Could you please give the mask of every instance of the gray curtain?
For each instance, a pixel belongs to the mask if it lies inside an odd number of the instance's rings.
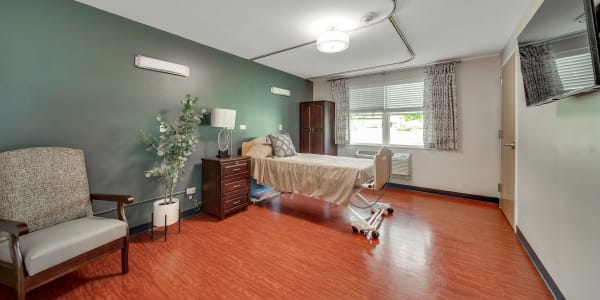
[[[349,92],[348,83],[346,79],[340,79],[338,80],[329,81],[331,87],[333,99],[335,103],[335,144],[349,144]]]
[[[526,101],[528,105],[545,101],[554,96],[562,94],[563,87],[559,76],[555,61],[551,54],[551,44],[547,42],[543,42],[526,46],[519,47],[521,66],[525,89]]]
[[[424,106],[423,110],[424,116],[424,146],[427,148],[454,151],[458,150],[458,111],[456,93],[455,63],[445,63],[426,67],[425,72],[425,85]]]

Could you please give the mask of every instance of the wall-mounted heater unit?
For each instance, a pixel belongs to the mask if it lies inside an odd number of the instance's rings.
[[[408,153],[394,153],[392,157],[392,175],[404,176],[408,177],[411,176],[411,155]]]
[[[393,153],[392,160],[392,175],[400,178],[401,179],[410,179],[411,173],[411,155],[408,153]],[[360,158],[373,159],[375,154],[377,154],[377,151],[362,150],[358,149],[355,154],[355,157]]]
[[[186,77],[190,76],[190,70],[188,66],[157,59],[140,55],[135,55],[135,66],[139,68],[162,72],[176,75]]]
[[[280,95],[284,96],[288,96],[288,98],[291,94],[291,91],[286,89],[275,87],[271,87],[270,91],[271,91],[272,94]]]

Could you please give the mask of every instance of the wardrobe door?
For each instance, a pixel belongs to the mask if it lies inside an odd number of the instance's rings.
[[[300,116],[301,126],[300,143],[299,152],[304,153],[311,153],[311,119],[310,121],[311,115],[311,103],[307,102],[300,103]]]
[[[321,102],[311,103],[310,118],[311,128],[310,153],[317,154],[324,154],[324,119],[324,104]]]
[[[324,132],[323,141],[323,154],[337,156],[337,146],[335,143],[335,104],[332,102],[326,101],[328,102],[323,102],[324,106],[323,117],[323,134]]]

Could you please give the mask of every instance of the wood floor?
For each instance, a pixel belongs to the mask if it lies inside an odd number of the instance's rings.
[[[552,299],[550,294],[497,206],[415,192],[389,189],[384,198],[395,206],[395,213],[384,221],[379,241],[371,241],[352,233],[348,222],[351,214],[344,208],[330,208],[328,203],[296,195],[286,194],[260,208],[255,205],[218,223],[215,218],[201,214],[182,221],[182,235],[171,234],[166,243],[149,241],[149,234],[136,235],[130,246],[130,274],[120,275],[120,256],[116,253],[28,293],[28,299],[249,299]],[[10,290],[0,286],[0,300],[11,298]]]

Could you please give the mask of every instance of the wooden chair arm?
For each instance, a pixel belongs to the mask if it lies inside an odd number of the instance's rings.
[[[101,194],[91,194],[90,197],[93,200],[99,200],[112,201],[117,203],[117,209],[119,221],[120,220],[127,222],[127,220],[124,209],[124,205],[127,204],[132,204],[134,200],[133,196],[127,195],[121,195]]]
[[[100,200],[117,202],[127,204],[132,204],[134,200],[133,196],[128,195],[124,195],[104,194],[91,194],[90,196],[92,200]]]
[[[9,220],[1,219],[0,220],[0,232],[7,232],[18,237],[26,234],[30,232],[29,231],[27,224],[22,222]]]

